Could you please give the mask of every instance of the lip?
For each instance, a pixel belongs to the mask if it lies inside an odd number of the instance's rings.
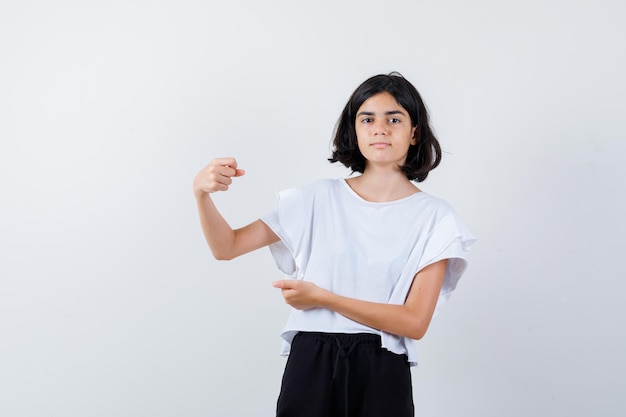
[[[370,144],[371,147],[380,148],[385,148],[390,146],[390,144],[385,142],[375,142]]]

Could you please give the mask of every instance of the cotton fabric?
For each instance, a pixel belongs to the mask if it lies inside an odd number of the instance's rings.
[[[306,280],[337,294],[362,300],[400,305],[404,303],[415,274],[425,267],[442,259],[449,260],[437,306],[437,310],[454,290],[466,267],[470,247],[476,239],[448,203],[422,191],[401,199],[387,202],[369,202],[355,193],[344,179],[323,179],[299,188],[289,189],[278,193],[277,209],[261,218],[281,239],[269,247],[277,266],[288,278]],[[372,333],[380,336],[382,347],[396,354],[406,354],[410,365],[417,365],[416,344],[414,340],[368,327],[327,309],[317,308],[305,310],[293,309],[281,335],[284,340],[281,354],[288,356],[292,339],[299,331],[335,333]]]

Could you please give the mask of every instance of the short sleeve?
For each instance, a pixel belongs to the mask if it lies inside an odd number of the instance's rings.
[[[406,265],[390,298],[390,303],[397,304],[403,304],[413,281],[414,275],[427,266],[443,259],[449,259],[438,301],[437,307],[447,300],[456,287],[459,280],[467,267],[470,249],[476,238],[459,218],[454,211],[449,211],[440,221],[435,224],[428,235],[421,238],[413,249]]]
[[[275,210],[260,218],[281,239],[277,242],[269,246],[270,251],[279,270],[285,274],[288,278],[299,278],[306,259],[301,255],[306,248],[303,248],[304,236],[304,229],[303,225],[308,224],[306,220],[307,216],[304,207],[301,194],[298,189],[288,189],[278,193],[277,200],[277,206]]]
[[[438,305],[447,300],[456,287],[459,280],[467,267],[470,249],[477,239],[468,229],[456,214],[452,212],[443,219],[432,232],[427,241],[419,264],[415,272],[417,272],[426,266],[444,259],[448,259],[448,264],[439,298]]]
[[[470,248],[477,239],[468,229],[456,214],[452,211],[445,216],[433,229],[423,244],[415,247],[397,285],[390,298],[390,304],[403,304],[413,281],[415,274],[425,267],[443,259],[448,259],[447,267],[435,311],[435,316],[441,306],[450,296],[455,289],[459,280],[467,267]],[[393,352],[409,352],[409,363],[413,366],[417,365],[417,359],[415,353],[417,347],[415,340],[383,332],[381,336],[383,346]]]

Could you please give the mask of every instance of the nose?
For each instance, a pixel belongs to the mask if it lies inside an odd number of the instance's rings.
[[[388,133],[387,128],[385,121],[376,120],[373,126],[373,133],[376,135],[385,135]]]

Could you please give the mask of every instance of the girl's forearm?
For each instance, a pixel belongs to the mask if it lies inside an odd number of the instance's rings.
[[[235,239],[235,232],[230,226],[219,212],[208,193],[201,193],[195,192],[199,216],[203,232],[206,240],[214,257],[221,260],[233,259],[232,249]]]
[[[388,304],[365,301],[341,296],[327,291],[320,297],[319,306],[325,308],[332,310],[350,319],[370,327],[389,333],[407,337],[418,340],[422,338],[426,331],[430,322],[432,315],[423,314],[420,318],[420,313],[405,305]]]

